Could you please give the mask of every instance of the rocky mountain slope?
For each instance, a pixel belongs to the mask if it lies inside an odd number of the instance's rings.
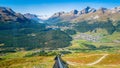
[[[24,14],[25,17],[31,20],[38,21],[36,22],[43,23],[43,20],[38,17],[40,16],[33,14],[28,13]]]
[[[119,20],[120,18],[120,7],[116,7],[111,9],[108,9],[103,7],[98,9],[92,8],[88,6],[82,10],[78,11],[80,10],[72,10],[72,11],[65,13],[67,12],[60,12],[56,13],[50,17],[50,18],[46,21],[50,23],[65,22],[73,22],[71,23],[75,22],[73,23],[77,22],[84,21],[84,20],[89,21],[107,21],[105,20],[109,19],[113,21]]]
[[[10,8],[6,7],[0,7],[0,22],[20,22],[21,23],[26,22],[30,22],[28,21],[30,20],[25,17],[23,17],[25,16],[19,13],[17,13]]]

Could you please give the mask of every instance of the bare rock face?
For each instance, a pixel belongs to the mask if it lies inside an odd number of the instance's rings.
[[[19,22],[23,23],[21,22],[27,22],[29,20],[22,15],[22,14],[14,12],[11,8],[4,7],[0,7],[0,22],[11,22],[12,21]]]
[[[75,9],[70,12],[68,12],[72,15],[79,15],[83,14],[92,13],[96,12],[96,9],[92,8],[88,6],[87,7],[80,11],[79,11]]]
[[[23,15],[25,16],[23,17],[25,17],[31,20],[39,20],[38,16],[34,14],[27,13]]]
[[[28,13],[24,14],[25,17],[29,19],[36,18],[37,18],[37,15]]]
[[[27,13],[23,15],[25,16],[25,17],[31,20],[41,23],[43,23],[43,19],[39,18],[39,16],[34,14]]]
[[[78,14],[78,10],[75,9],[71,11],[70,14],[70,15],[74,15]]]
[[[79,11],[75,9],[67,13],[63,12],[65,11],[54,13],[56,14],[52,14],[54,15],[50,17],[60,17],[64,15],[65,16],[70,15],[71,16],[84,14],[96,12],[96,9],[92,8],[88,6],[87,7],[80,11]]]
[[[81,14],[85,14],[89,13],[93,12],[92,13],[96,11],[96,9],[92,8],[88,6],[79,12],[81,12]]]
[[[63,11],[62,12],[58,12],[53,15],[52,17],[59,17],[64,14],[66,13]]]
[[[120,7],[116,7],[115,10],[118,12],[120,12]]]
[[[100,10],[97,10],[103,13],[104,13],[109,9],[105,8],[101,7],[103,8],[98,9]]]
[[[5,13],[11,15],[15,14],[15,12],[11,9],[7,7],[0,7],[0,13]]]
[[[120,11],[120,7],[116,7],[112,9],[111,8],[112,13],[119,13]]]

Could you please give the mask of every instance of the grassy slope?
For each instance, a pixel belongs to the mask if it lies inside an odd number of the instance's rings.
[[[107,54],[105,53],[77,53],[67,54],[63,56],[62,55],[63,60],[64,60],[69,64],[69,68],[119,68],[120,66],[120,59],[119,55],[120,57],[120,51],[119,53],[106,53],[110,55],[107,56],[107,57],[97,64],[92,66],[89,66],[86,64],[91,63],[97,60],[105,54]],[[54,57],[56,56],[40,56],[28,57],[24,57],[25,55],[26,54],[30,52],[17,52],[19,53],[15,53],[9,54],[5,56],[4,56],[0,58],[4,58],[4,60],[1,60],[0,63],[0,68],[32,68],[34,67],[38,68],[36,67],[41,68],[52,68],[52,67],[54,63]],[[9,56],[11,57],[8,57]]]
[[[87,54],[84,53],[80,54],[76,53],[76,55],[75,53],[73,57],[73,54],[65,56],[65,59],[66,61],[73,62],[69,64],[69,67],[72,68],[119,68],[120,66],[120,60],[119,62],[120,56],[119,58],[120,54],[110,54],[104,59],[99,63],[95,65],[89,66],[85,64],[91,63],[95,61],[101,57],[101,56],[105,54],[106,53],[97,54],[99,53],[94,54],[96,53],[85,53]],[[66,58],[74,58],[72,60],[70,59],[71,60],[67,59]]]
[[[52,67],[54,63],[53,64],[54,59],[53,61],[54,57],[52,56],[47,57],[43,56],[29,57],[23,57],[27,54],[32,52],[18,52],[16,53],[12,53],[10,54],[9,52],[9,54],[5,56],[1,56],[0,59],[1,57],[0,64],[0,68],[26,68],[41,67],[48,68],[52,68]]]

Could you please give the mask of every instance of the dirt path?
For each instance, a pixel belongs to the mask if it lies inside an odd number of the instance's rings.
[[[104,55],[99,59],[94,62],[87,64],[88,65],[94,65],[98,63],[104,59],[104,57],[105,59],[108,54],[106,54]]]

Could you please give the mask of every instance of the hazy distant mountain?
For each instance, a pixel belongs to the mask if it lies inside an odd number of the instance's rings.
[[[108,9],[103,7],[99,9],[92,8],[88,6],[82,10],[78,11],[80,10],[72,10],[72,11],[65,13],[67,12],[58,12],[51,16],[51,17],[46,21],[50,23],[65,22],[78,22],[86,20],[87,21],[105,21],[109,19],[113,21],[120,20],[120,7],[116,7],[111,9]]]
[[[0,22],[14,22],[12,21],[17,22],[23,23],[24,22],[29,22],[29,20],[21,14],[19,13],[14,12],[11,8],[5,7],[0,7]]]
[[[31,20],[38,21],[39,23],[43,23],[43,21],[40,17],[39,19],[39,16],[34,14],[27,13],[23,15],[25,16],[25,17]]]
[[[50,17],[47,15],[37,15],[38,17],[39,18],[43,20],[46,20]]]

